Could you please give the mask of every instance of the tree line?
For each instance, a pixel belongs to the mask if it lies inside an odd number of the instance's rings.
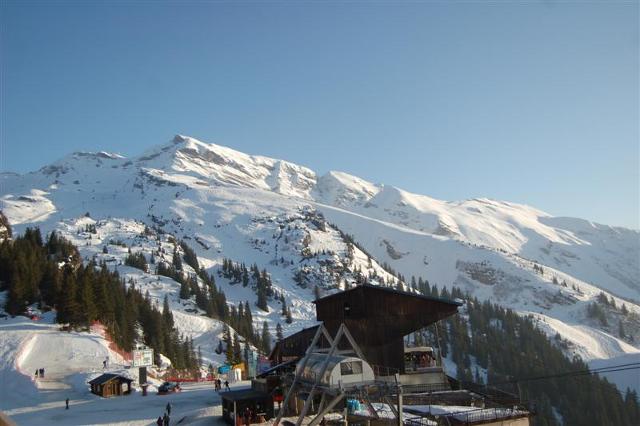
[[[623,395],[612,383],[594,373],[570,377],[547,378],[540,380],[517,380],[534,377],[545,377],[589,369],[588,365],[578,357],[568,358],[562,350],[569,345],[558,335],[551,339],[537,327],[531,316],[524,317],[513,311],[487,301],[482,302],[454,287],[451,291],[430,286],[423,281],[422,290],[429,296],[466,299],[466,303],[461,310],[465,315],[455,315],[439,323],[438,334],[443,356],[449,355],[456,365],[458,380],[500,386],[511,383],[509,390],[517,392],[518,388],[524,401],[535,401],[537,414],[532,420],[534,425],[542,426],[595,424],[602,425],[635,425],[640,417],[640,408],[637,392],[628,389]],[[419,339],[434,339],[434,332],[420,334]],[[473,364],[486,370],[486,380]]]
[[[131,351],[139,341],[153,348],[157,356],[162,353],[170,359],[174,367],[179,369],[197,367],[197,357],[191,340],[180,335],[173,323],[173,317],[166,301],[163,311],[159,310],[152,301],[148,293],[144,295],[137,289],[134,280],[126,284],[116,271],[110,271],[105,263],[97,264],[93,261],[83,264],[77,249],[73,244],[58,235],[55,231],[49,234],[45,243],[38,228],[28,228],[23,235],[12,240],[6,239],[0,243],[0,289],[8,292],[5,309],[11,316],[25,313],[29,305],[37,304],[43,310],[56,309],[56,322],[67,325],[68,329],[87,329],[95,321],[102,323],[115,343],[125,351]]]

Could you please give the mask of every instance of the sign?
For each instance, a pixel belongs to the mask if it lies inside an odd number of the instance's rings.
[[[225,365],[220,366],[218,369],[218,373],[220,374],[224,374],[229,372],[230,370],[230,366],[225,364]]]
[[[153,354],[153,349],[139,349],[133,351],[132,367],[152,366],[154,357]]]
[[[258,358],[256,370],[257,368],[257,373],[260,374],[265,372],[271,368],[271,363],[269,359],[263,356],[261,356]]]

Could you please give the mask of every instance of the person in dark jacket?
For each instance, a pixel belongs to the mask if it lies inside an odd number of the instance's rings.
[[[164,422],[162,417],[160,416],[159,416],[156,422],[157,426],[163,426],[163,424]]]
[[[227,391],[231,390],[230,389],[228,380],[225,380],[224,384]]]
[[[166,406],[166,411],[169,416],[171,413],[171,409],[172,407],[169,401]]]
[[[66,398],[65,402],[66,406],[66,410],[70,409],[69,408],[69,398]]]
[[[249,407],[246,407],[243,414],[245,426],[249,426],[251,423],[252,412],[251,411]]]
[[[170,426],[170,418],[168,414],[166,413],[165,412],[163,419],[163,425],[166,426]]]

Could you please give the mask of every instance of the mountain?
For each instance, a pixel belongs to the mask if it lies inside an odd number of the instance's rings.
[[[482,300],[491,300],[534,318],[551,337],[558,333],[570,343],[567,350],[588,360],[612,358],[640,352],[640,231],[597,224],[581,219],[555,217],[529,206],[486,199],[449,202],[411,193],[391,186],[375,184],[343,172],[330,172],[320,177],[310,169],[286,161],[251,155],[178,135],[171,142],[152,148],[134,159],[111,153],[73,153],[40,170],[22,175],[0,174],[0,207],[17,233],[37,224],[45,233],[55,229],[78,245],[84,258],[105,260],[157,297],[171,293],[176,311],[186,315],[198,314],[194,303],[178,302],[179,284],[165,278],[159,287],[155,275],[120,265],[128,253],[124,246],[147,255],[171,256],[158,250],[173,239],[185,241],[197,254],[200,265],[218,277],[218,282],[232,304],[258,299],[254,290],[219,275],[224,258],[266,270],[278,294],[285,295],[295,321],[286,325],[277,298],[270,298],[268,312],[256,310],[253,322],[282,323],[286,334],[313,323],[315,314],[311,301],[317,292],[332,291],[364,280],[409,289],[412,277],[427,279],[433,286],[457,286]],[[597,303],[604,313],[605,322],[588,308]],[[95,226],[95,232],[84,232],[87,225]],[[154,230],[152,235],[144,235],[145,226]],[[619,324],[628,332],[620,337]]]

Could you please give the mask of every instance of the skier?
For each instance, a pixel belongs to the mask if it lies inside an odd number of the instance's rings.
[[[165,412],[163,419],[163,426],[170,426],[170,418],[168,414],[166,413]]]
[[[66,406],[66,410],[70,409],[69,408],[69,398],[66,398],[65,402]]]
[[[159,416],[156,422],[157,426],[163,426],[163,424],[164,422],[162,417],[160,416]]]
[[[170,402],[168,402],[166,406],[166,410],[168,415],[172,414],[171,413],[171,407],[172,409]]]
[[[37,380],[38,376],[38,369],[36,369],[35,373],[35,377]]]
[[[225,380],[224,384],[227,391],[231,390],[230,389],[228,380]]]
[[[39,371],[39,376],[40,378],[44,378],[45,372],[44,368],[40,368]]]

